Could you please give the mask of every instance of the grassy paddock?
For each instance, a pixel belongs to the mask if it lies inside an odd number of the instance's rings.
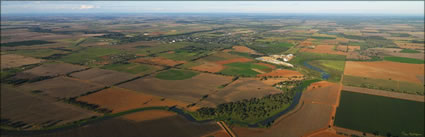
[[[405,93],[413,94],[424,95],[424,87],[423,85],[409,82],[399,81],[394,80],[378,79],[369,78],[353,76],[348,75],[344,75],[343,84],[348,86],[363,87],[363,88],[376,89],[389,91]]]
[[[384,57],[384,60],[396,62],[406,63],[415,64],[424,64],[424,60],[410,58],[400,57],[396,57],[390,56],[388,57]]]
[[[199,74],[198,72],[191,71],[185,70],[169,69],[171,70],[164,71],[159,73],[155,75],[156,78],[166,80],[181,80],[188,79],[195,76]]]
[[[343,91],[341,92],[341,101],[336,113],[335,122],[336,126],[377,134],[381,136],[399,136],[403,137],[413,135],[424,136],[424,103],[412,101],[397,99],[379,96]]]
[[[146,74],[154,72],[156,70],[153,66],[145,64],[130,63],[126,64],[117,63],[115,64],[111,64],[103,66],[102,68],[106,69],[113,70],[130,73],[135,74]]]
[[[258,74],[261,74],[251,69],[258,69],[266,72],[271,70],[269,67],[252,63],[253,62],[243,62],[245,63],[240,62],[236,62],[236,63],[225,64],[226,68],[220,72],[223,73],[221,74],[236,76],[243,76],[254,77]]]

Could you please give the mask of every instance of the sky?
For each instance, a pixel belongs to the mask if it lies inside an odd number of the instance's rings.
[[[411,15],[424,15],[424,1],[118,1],[35,1],[1,1],[1,14],[26,13],[302,13],[312,14],[310,13],[343,14],[388,14]]]

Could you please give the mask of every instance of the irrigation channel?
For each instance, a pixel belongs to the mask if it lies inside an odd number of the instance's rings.
[[[321,78],[325,80],[327,80],[330,76],[330,74],[319,68],[311,65],[306,62],[304,62],[303,65],[310,69],[317,71],[321,73]]]
[[[35,135],[53,133],[79,127],[102,121],[129,114],[143,111],[156,110],[161,110],[174,112],[184,117],[188,120],[192,122],[200,123],[204,123],[214,121],[213,119],[209,120],[198,121],[191,115],[186,112],[182,109],[175,107],[163,107],[159,106],[157,107],[151,107],[139,108],[126,111],[112,114],[106,114],[103,116],[97,117],[93,117],[89,119],[79,121],[63,125],[51,127],[49,128],[37,130],[19,130],[1,129],[1,135]],[[250,124],[240,121],[231,121],[237,124],[246,125],[249,127],[261,127],[277,119],[283,115],[294,109],[299,102],[302,94],[303,87],[298,87],[297,91],[293,98],[292,102],[289,107],[278,113],[266,119],[261,121],[254,124]]]

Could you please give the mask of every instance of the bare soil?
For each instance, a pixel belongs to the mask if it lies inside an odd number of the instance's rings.
[[[424,65],[422,64],[412,64],[402,63],[387,61],[367,62],[351,61],[347,61],[345,64],[345,69],[344,74],[347,75],[366,77],[382,79],[388,79],[404,81],[412,82],[421,84],[423,82],[417,78],[417,75],[424,75]]]
[[[86,80],[90,81],[91,82],[100,84],[108,86],[111,86],[120,82],[122,82],[136,77],[136,75],[128,74],[129,73],[120,72],[109,70],[100,69],[96,68],[92,68],[92,69],[87,70],[71,74],[72,77],[75,77],[79,79]]]
[[[0,56],[1,58],[1,69],[8,68],[20,67],[20,66],[32,64],[36,64],[45,61],[41,59],[31,58],[33,57],[28,57],[12,54],[3,54]]]

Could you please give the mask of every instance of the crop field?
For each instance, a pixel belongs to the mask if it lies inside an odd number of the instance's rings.
[[[33,83],[29,83],[21,86],[24,88],[41,91],[40,95],[41,94],[59,98],[66,98],[75,97],[83,94],[89,92],[99,89],[103,88],[103,86],[95,84],[88,83],[83,81],[71,78],[63,77],[55,77],[57,78],[49,79]]]
[[[326,60],[325,60],[315,60],[308,63],[323,70],[328,73],[330,75],[328,79],[329,81],[338,82],[340,81],[342,74],[343,76],[345,61]]]
[[[233,46],[232,48],[234,51],[246,53],[253,54],[258,54],[256,51],[249,48],[245,46]]]
[[[68,52],[64,51],[50,49],[27,49],[23,50],[19,50],[11,51],[7,51],[7,53],[20,55],[25,56],[38,58],[42,58],[51,56],[55,54],[64,54]]]
[[[314,53],[331,54],[342,55],[346,55],[346,53],[341,51],[337,51],[336,48],[336,46],[332,45],[319,45],[314,48],[315,49],[305,48],[301,49],[300,52],[310,52]]]
[[[414,64],[424,64],[425,62],[425,60],[411,58],[399,57],[384,57],[384,60],[395,62],[407,63]]]
[[[225,68],[223,65],[211,62],[205,62],[207,61],[203,62],[202,63],[201,65],[197,65],[190,68],[190,69],[198,71],[203,71],[210,72],[214,73],[219,72]]]
[[[169,59],[162,57],[146,57],[144,58],[138,58],[133,60],[129,60],[131,61],[129,62],[138,63],[153,64],[156,65],[173,66],[180,64],[185,63],[185,61],[177,61]]]
[[[147,77],[128,82],[118,86],[120,87],[136,91],[154,95],[169,98],[183,101],[192,103],[201,100],[202,96],[207,95],[214,92],[218,87],[231,81],[232,77],[201,73],[189,79],[179,80],[163,80],[153,77]]]
[[[176,106],[180,108],[185,108],[190,103],[174,100],[175,99],[166,98],[149,94],[147,94],[126,89],[117,87],[113,87],[111,88],[105,89],[95,93],[77,98],[78,101],[87,102],[87,103],[99,105],[101,108],[105,108],[110,110],[114,113],[122,112],[128,110],[145,107],[160,106]]]
[[[159,79],[166,80],[182,80],[191,78],[199,74],[199,73],[193,71],[183,70],[174,69],[170,69],[170,70],[163,71],[156,74],[155,77]]]
[[[275,43],[269,44],[261,43],[255,44],[258,46],[248,46],[248,48],[250,48],[260,53],[267,54],[278,54],[282,53],[286,51],[293,46],[294,46],[293,44],[285,42],[281,42],[279,43]]]
[[[150,54],[154,54],[162,52],[169,51],[185,47],[192,43],[186,42],[178,42],[180,43],[164,44],[163,44],[151,47],[141,48],[139,47],[137,50],[129,49],[130,51],[128,52],[135,54],[139,56],[146,56]]]
[[[176,116],[177,114],[173,112],[162,110],[149,110],[151,111],[146,111],[138,112],[122,116],[123,119],[129,120],[137,122],[152,120],[154,120],[168,117],[172,116]]]
[[[225,64],[225,69],[220,72],[221,73],[226,75],[239,76],[243,76],[254,77],[258,75],[256,74],[260,74],[258,71],[258,70],[262,72],[269,72],[272,70],[268,66],[256,64],[251,62],[234,62],[236,63]],[[257,70],[257,71],[255,70],[256,68]]]
[[[262,74],[258,74],[257,76],[262,77],[285,77],[287,78],[292,77],[290,78],[295,77],[301,77],[304,75],[296,71],[285,69],[277,69],[275,70],[274,70],[270,72]]]
[[[341,96],[341,102],[339,107],[338,107],[335,119],[335,125],[342,127],[380,135],[383,136],[387,135],[404,137],[405,136],[416,136],[414,135],[423,136],[424,134],[424,102],[419,102],[411,101],[371,95],[351,92],[347,91],[342,91]]]
[[[239,101],[244,99],[259,98],[269,95],[279,93],[283,92],[282,91],[269,85],[267,85],[255,78],[241,78],[212,94],[209,94],[208,97],[201,102],[200,105],[212,107],[216,107],[215,106],[223,103]]]
[[[104,60],[103,61],[102,56],[112,55],[114,54],[118,54],[122,53],[122,51],[115,49],[110,48],[106,48],[92,47],[93,48],[88,48],[80,51],[76,53],[71,54],[63,57],[58,60],[60,60],[68,63],[77,64],[89,66],[97,66],[102,65]]]
[[[409,49],[403,49],[399,52],[404,53],[422,53],[420,51]]]
[[[424,95],[424,88],[422,84],[415,83],[402,81],[391,80],[383,79],[379,79],[367,77],[344,75],[344,77],[343,84],[349,86],[361,87],[366,88],[382,90],[398,92],[405,93],[413,94]]]
[[[23,73],[27,73],[38,76],[54,76],[63,75],[76,71],[82,70],[87,68],[87,67],[76,65],[64,63],[46,63],[34,68],[29,70],[23,71]]]
[[[1,58],[1,69],[8,68],[20,67],[21,66],[26,65],[39,63],[43,61],[42,59],[38,59],[30,57],[20,56],[22,55],[8,54],[3,55],[2,53]]]
[[[109,70],[93,68],[91,69],[79,72],[73,73],[69,76],[74,77],[82,80],[86,80],[95,83],[107,86],[110,86],[136,77],[136,75],[120,72]]]
[[[422,76],[424,75],[424,65],[422,64],[410,64],[395,62],[388,61],[366,62],[351,61],[347,61],[345,67],[344,75],[350,75],[355,76],[366,77],[374,79],[378,79],[393,80],[410,82],[419,84],[423,82],[422,81],[416,77],[419,76],[417,75]]]
[[[86,118],[97,115],[97,114],[90,111],[67,104],[62,103],[58,102],[54,99],[48,97],[42,96],[37,95],[32,93],[27,89],[21,88],[14,88],[9,85],[5,85],[1,84],[1,112],[2,126],[6,125],[23,129],[38,129],[66,123]]]
[[[163,68],[159,66],[148,65],[148,64],[130,63],[116,63],[114,64],[109,64],[101,67],[101,68],[106,69],[112,70],[129,73],[133,74],[142,75],[149,74],[161,69]]]

